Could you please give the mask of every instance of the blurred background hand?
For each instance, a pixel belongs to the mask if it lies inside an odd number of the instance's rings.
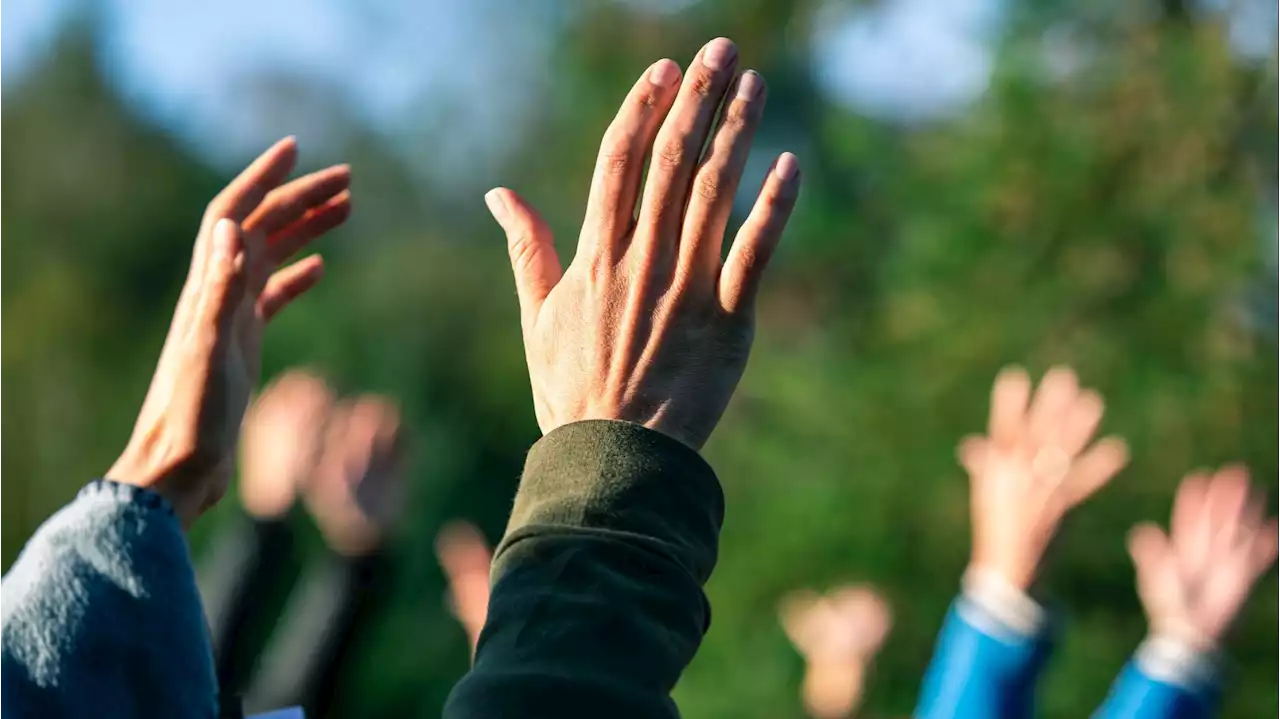
[[[492,561],[492,552],[483,535],[476,527],[468,523],[455,521],[444,526],[436,539],[435,546],[438,560],[445,574],[448,584],[448,602],[450,609],[464,628],[473,655],[486,619],[490,593],[490,568]]]
[[[259,520],[283,517],[293,505],[304,485],[312,478],[327,437],[326,428],[334,401],[333,395],[322,379],[304,370],[291,370],[282,375],[260,393],[247,412],[242,430],[239,493],[246,512]]]
[[[1174,637],[1205,649],[1216,648],[1248,597],[1255,582],[1276,562],[1278,525],[1275,518],[1267,518],[1267,501],[1250,486],[1247,470],[1241,466],[1227,466],[1214,473],[1192,473],[1180,484],[1174,503],[1170,535],[1166,535],[1157,525],[1146,523],[1136,526],[1129,536],[1129,549],[1137,571],[1138,592],[1153,633]]]
[[[398,409],[392,401],[375,395],[363,395],[336,406],[330,417],[323,448],[314,478],[305,488],[304,500],[330,547],[341,554],[352,555],[366,554],[379,548],[394,522],[402,512],[405,498],[404,469],[406,442]]]
[[[1103,417],[1104,403],[1096,392],[1080,389],[1074,372],[1066,368],[1053,368],[1045,376],[1032,399],[1030,378],[1019,367],[1001,371],[992,390],[988,436],[967,438],[960,446],[960,459],[970,478],[973,543],[970,568],[993,573],[1024,593],[1033,583],[1044,553],[1066,513],[1106,484],[1128,461],[1127,445],[1118,438],[1110,437],[1088,446]]]
[[[873,588],[865,586],[844,586],[824,595],[818,595],[808,591],[795,592],[784,598],[779,610],[782,626],[798,652],[804,657],[807,667],[801,696],[811,716],[822,719],[833,719],[852,716],[864,694],[866,678],[871,663],[883,644],[892,626],[892,613],[886,600]]]

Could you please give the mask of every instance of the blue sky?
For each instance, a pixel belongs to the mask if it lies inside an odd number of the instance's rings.
[[[12,0],[4,5],[0,57],[3,79],[11,83],[38,59],[63,22],[80,7],[94,6],[105,21],[106,50],[112,77],[128,100],[216,161],[235,162],[291,128],[273,126],[273,114],[245,100],[245,89],[269,73],[332,93],[379,131],[405,137],[426,121],[447,123],[459,141],[452,151],[463,156],[491,145],[500,123],[535,99],[532,90],[545,72],[555,28],[574,4],[549,0],[235,0]],[[988,41],[997,33],[1002,0],[883,0],[875,4],[830,3],[812,43],[820,87],[833,99],[874,117],[907,121],[945,116],[983,93],[992,67]],[[1274,46],[1275,2],[1204,0],[1205,4],[1236,7],[1231,35],[1243,52],[1264,55]],[[611,0],[660,12],[680,12],[699,0]],[[305,123],[308,118],[284,115],[275,122]]]

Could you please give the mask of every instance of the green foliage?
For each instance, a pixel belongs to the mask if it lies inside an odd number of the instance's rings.
[[[816,16],[812,3],[705,1],[676,17],[633,16],[615,4],[588,10],[563,32],[544,99],[524,121],[526,141],[492,182],[525,192],[557,229],[562,257],[570,257],[598,138],[636,74],[657,57],[689,58],[713,34],[730,35],[771,84],[760,153],[796,149],[807,177],[800,206],[763,297],[756,351],[738,395],[708,449],[729,500],[720,564],[710,586],[714,627],[675,695],[687,717],[798,717],[799,665],[776,622],[776,601],[791,588],[867,580],[885,589],[897,621],[873,680],[867,712],[873,716],[906,716],[967,555],[967,487],[951,455],[958,437],[982,427],[987,389],[1000,365],[1070,363],[1109,400],[1107,429],[1131,440],[1134,464],[1067,526],[1047,579],[1069,622],[1042,695],[1043,717],[1081,717],[1097,704],[1144,630],[1122,537],[1138,519],[1166,519],[1174,484],[1191,467],[1243,458],[1270,489],[1276,484],[1277,378],[1274,303],[1259,327],[1250,292],[1275,293],[1263,264],[1266,200],[1274,191],[1275,78],[1232,59],[1222,28],[1184,16],[1110,17],[1095,4],[1051,4],[1013,18],[988,96],[952,122],[906,128],[877,124],[824,101],[813,85],[804,38]],[[466,515],[499,536],[525,450],[536,437],[504,247],[478,200],[461,207],[430,187],[414,187],[390,150],[353,127],[349,145],[324,149],[354,162],[358,211],[352,227],[323,243],[331,271],[316,293],[281,317],[266,346],[268,374],[299,362],[319,367],[344,390],[378,390],[398,396],[416,432],[414,491],[388,611],[363,643],[347,707],[358,716],[433,716],[467,661],[462,635],[442,607],[443,585],[430,549],[435,530],[448,518]],[[73,35],[8,99],[6,152],[3,398],[4,566],[39,522],[110,462],[126,437],[164,333],[202,207],[226,178],[129,112],[102,82],[88,35]],[[1237,663],[1225,716],[1266,716],[1276,712],[1276,581],[1265,578],[1230,649]],[[1083,65],[1064,75],[1046,59],[1042,33],[1076,12],[1073,41],[1090,50]],[[236,506],[229,500],[193,536],[196,553]]]

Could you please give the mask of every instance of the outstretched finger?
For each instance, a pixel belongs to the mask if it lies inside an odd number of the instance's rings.
[[[227,218],[240,222],[244,222],[266,196],[286,179],[297,161],[297,146],[295,138],[289,137],[277,142],[256,159],[220,193],[209,203],[205,218],[213,223],[222,218]]]
[[[189,330],[195,332],[210,333],[206,336],[213,342],[229,333],[237,311],[244,298],[248,283],[247,255],[244,249],[242,231],[233,220],[224,219],[217,222],[210,233],[211,255],[205,266],[205,272],[200,281],[196,312],[197,321]]]
[[[273,266],[277,267],[305,247],[312,241],[344,223],[351,215],[351,197],[350,190],[343,190],[319,206],[307,210],[303,216],[268,238],[268,257]]]
[[[1013,448],[1024,437],[1027,407],[1031,391],[1031,384],[1029,376],[1023,368],[1016,366],[1007,366],[1000,371],[992,387],[988,425],[988,434],[993,444],[1002,449]]]
[[[681,262],[701,278],[713,276],[719,265],[724,234],[740,179],[746,164],[755,132],[763,113],[766,91],[764,80],[756,72],[748,70],[740,76],[730,90],[717,128],[712,137],[707,153],[693,180],[693,191],[689,197],[681,235]]]
[[[278,232],[304,215],[308,211],[321,205],[350,186],[350,166],[343,164],[330,167],[299,177],[270,191],[244,222],[247,229],[259,229],[269,236]]]
[[[785,152],[777,159],[767,176],[757,201],[738,233],[722,268],[719,283],[719,295],[722,308],[730,314],[751,313],[765,269],[777,246],[797,200],[800,184],[800,169],[798,159],[791,153]]]
[[[579,253],[603,252],[606,256],[615,256],[623,250],[622,244],[629,235],[633,224],[645,157],[649,151],[659,126],[674,102],[681,73],[679,66],[671,60],[664,59],[652,64],[632,89],[602,139],[587,203],[586,216],[597,220],[601,231],[599,236],[583,234],[581,244],[595,238],[602,247],[579,245]]]
[[[1031,401],[1028,419],[1032,439],[1040,446],[1059,445],[1062,441],[1060,436],[1067,414],[1072,407],[1079,391],[1077,376],[1070,368],[1059,366],[1050,369],[1044,376]]]
[[[1078,394],[1076,400],[1067,411],[1058,440],[1063,451],[1069,456],[1073,457],[1083,450],[1095,433],[1104,415],[1105,406],[1100,394],[1086,389]]]
[[[1127,465],[1129,458],[1129,451],[1126,443],[1118,437],[1106,437],[1093,445],[1074,461],[1071,468],[1060,487],[1067,506],[1073,507],[1079,504],[1099,490]]]
[[[313,287],[323,276],[323,259],[318,255],[312,255],[274,273],[268,280],[259,301],[260,313],[264,322],[269,321],[294,300]]]
[[[563,271],[555,249],[551,231],[539,214],[517,194],[507,188],[496,188],[485,195],[486,204],[506,235],[522,318],[522,325],[527,328],[534,320],[543,302],[561,278]]]

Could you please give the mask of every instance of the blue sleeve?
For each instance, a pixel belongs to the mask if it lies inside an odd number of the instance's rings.
[[[915,715],[918,719],[969,719],[1020,718],[1032,716],[1036,681],[1049,656],[1051,644],[1047,630],[1030,636],[1013,631],[962,596],[953,603],[938,639],[933,657],[925,676]]]
[[[1104,703],[1094,715],[1094,719],[1207,719],[1215,714],[1218,701],[1218,692],[1216,686],[1209,684],[1198,684],[1190,682],[1186,685],[1156,679],[1143,671],[1138,660],[1129,662],[1117,679]]]
[[[185,537],[172,509],[160,496],[137,487],[101,480],[89,484],[74,501],[45,522],[33,535],[1,584],[0,711],[6,719],[25,717],[215,717],[217,710],[217,692],[209,640]]]

